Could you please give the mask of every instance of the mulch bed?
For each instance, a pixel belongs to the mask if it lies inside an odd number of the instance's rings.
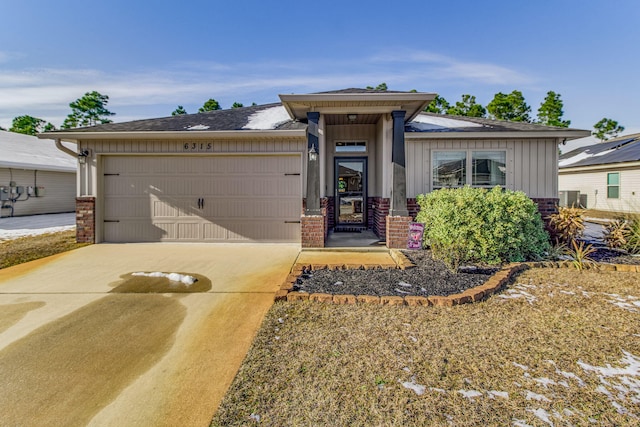
[[[360,295],[391,296],[446,296],[460,293],[467,289],[481,285],[496,272],[499,268],[485,268],[474,266],[462,267],[456,275],[448,270],[443,262],[432,259],[431,252],[426,250],[417,251],[402,251],[417,267],[404,270],[397,269],[345,270],[333,270],[323,269],[315,270],[302,274],[292,290],[300,292]]]
[[[460,268],[457,274],[452,273],[442,261],[433,260],[430,250],[419,250],[417,251],[402,251],[416,267],[404,270],[396,269],[378,269],[336,270],[322,269],[306,272],[300,276],[294,285],[293,291],[312,293],[359,295],[392,296],[447,296],[461,293],[468,289],[484,284],[500,268],[494,268],[474,266],[465,266]],[[593,261],[601,263],[640,265],[640,257],[629,255],[623,252],[601,247],[591,257]]]

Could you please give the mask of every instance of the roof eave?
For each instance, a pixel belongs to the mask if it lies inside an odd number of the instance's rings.
[[[0,168],[2,168],[28,170],[48,171],[53,172],[58,172],[75,173],[77,169],[74,167],[68,166],[45,165],[29,163],[15,162],[4,161],[0,161]]]
[[[264,137],[306,137],[306,129],[297,129],[295,130],[243,130],[221,131],[162,131],[94,132],[56,132],[37,134],[38,138],[45,139],[59,139],[68,142],[72,142],[76,143],[81,140],[145,139],[174,139],[183,140],[206,139],[230,139]]]
[[[569,165],[563,167],[559,167],[559,173],[586,172],[602,170],[620,169],[633,168],[640,168],[640,161],[632,161],[630,162],[621,162],[601,164],[594,165],[574,166]]]
[[[568,141],[590,135],[590,131],[574,130],[551,130],[529,131],[517,131],[486,131],[476,132],[472,131],[432,132],[405,132],[405,139],[444,139],[493,138],[555,138]]]

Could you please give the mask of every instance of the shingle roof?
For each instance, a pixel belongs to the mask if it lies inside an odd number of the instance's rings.
[[[57,149],[53,140],[41,140],[33,136],[0,130],[0,151],[2,154],[0,157],[0,167],[6,168],[68,172],[76,172],[77,160]]]
[[[587,166],[601,165],[628,162],[640,161],[640,134],[633,134],[624,136],[602,143],[582,147],[561,155],[559,159],[559,169]]]
[[[411,122],[406,125],[405,132],[487,132],[530,131],[566,131],[577,130],[567,128],[548,126],[533,123],[515,122],[483,118],[449,115],[423,112]],[[426,124],[433,123],[433,126],[421,126],[421,122]]]
[[[112,123],[60,131],[61,132],[121,132],[166,131],[185,131],[196,132],[205,130],[210,131],[218,131],[241,130],[246,126],[255,115],[275,107],[283,108],[281,103],[269,104],[231,109],[192,114],[188,114],[118,123]],[[276,124],[275,129],[282,130],[306,129],[306,124],[289,119]]]
[[[202,113],[181,115],[119,123],[112,123],[88,127],[50,132],[45,136],[55,138],[55,133],[134,132],[180,132],[219,131],[268,130],[303,130],[307,127],[306,119],[292,120],[286,112],[282,102],[263,105],[224,110],[219,110]],[[479,118],[442,115],[422,112],[405,127],[406,132],[426,133],[449,132],[488,132],[531,131],[576,131],[572,129],[551,127],[528,123],[511,122]],[[321,94],[359,94],[412,93],[397,91],[378,91],[374,89],[349,88],[339,90],[317,93]]]

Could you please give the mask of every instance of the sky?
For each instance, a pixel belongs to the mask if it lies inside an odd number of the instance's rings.
[[[440,1],[427,0],[381,1],[261,1],[69,0],[0,0],[0,126],[8,129],[15,116],[32,115],[60,126],[70,110],[69,103],[94,90],[109,96],[108,106],[116,122],[168,116],[179,104],[193,114],[210,97],[228,109],[235,101],[246,105],[279,102],[278,94],[304,93],[387,84],[390,89],[438,93],[450,102],[459,101],[462,94],[472,94],[485,106],[499,92],[522,91],[534,117],[548,90],[559,93],[572,128],[591,130],[602,117],[614,119],[626,128],[624,134],[640,132],[640,54],[640,2],[636,0]]]

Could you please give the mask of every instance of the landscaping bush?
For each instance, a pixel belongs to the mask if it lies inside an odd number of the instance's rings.
[[[453,189],[441,189],[425,195],[420,195],[416,198],[421,209],[415,220],[425,224],[424,242],[432,251],[434,257],[445,262],[450,269],[455,270],[463,263],[498,264],[504,262],[515,262],[541,258],[549,249],[549,238],[544,229],[542,220],[534,202],[523,193],[507,190],[496,187],[490,190],[468,187]]]
[[[549,216],[549,226],[551,231],[552,239],[557,243],[563,243],[569,246],[576,240],[582,236],[585,228],[584,221],[584,216],[585,210],[577,207],[558,207],[558,213]]]
[[[605,230],[604,239],[608,247],[622,249],[632,254],[640,254],[640,215],[626,215],[622,218],[614,221],[605,226]]]

